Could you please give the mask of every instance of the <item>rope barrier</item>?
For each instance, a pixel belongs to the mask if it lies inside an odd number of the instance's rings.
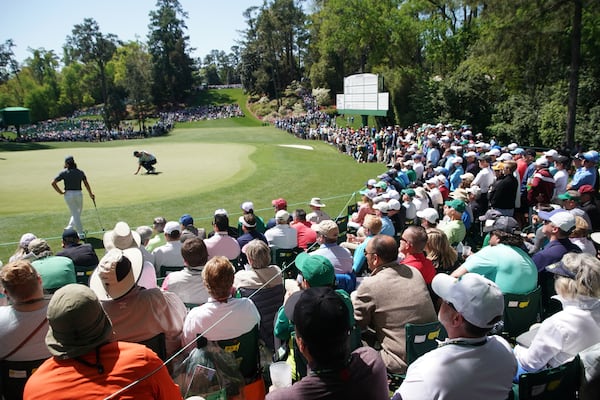
[[[338,217],[343,216],[343,211],[348,209],[346,208],[355,197],[357,192],[352,192],[354,193],[337,195],[321,199],[325,201],[349,197],[349,199],[341,210],[338,214]],[[15,246],[19,244],[19,241],[14,241],[12,242],[8,242],[0,243],[0,247]],[[195,221],[210,221],[215,217],[211,215],[212,216],[194,218]],[[94,236],[99,234],[103,235],[106,231],[87,231],[86,235]],[[292,207],[301,206],[307,205],[309,203],[303,202],[294,203],[288,204],[288,207]],[[62,240],[62,236],[51,236],[43,239],[50,240]],[[237,217],[243,215],[240,211],[235,213],[229,213],[229,216]],[[272,210],[272,206],[271,208],[262,208],[254,211],[257,212],[262,212]],[[108,229],[106,230],[111,230],[112,228]]]

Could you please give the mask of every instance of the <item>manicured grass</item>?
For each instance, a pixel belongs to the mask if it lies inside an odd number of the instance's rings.
[[[346,203],[355,201],[352,194],[361,188],[365,181],[386,169],[380,164],[358,164],[329,145],[316,141],[303,141],[275,128],[262,126],[261,122],[251,118],[245,109],[247,117],[178,125],[170,135],[152,139],[95,143],[66,143],[0,144],[0,260],[6,263],[22,233],[31,232],[48,239],[53,251],[60,249],[60,236],[69,216],[64,200],[51,188],[50,183],[62,167],[65,155],[73,155],[80,168],[85,171],[97,197],[98,213],[85,192],[84,199],[83,223],[93,245],[101,248],[102,227],[109,231],[119,219],[126,221],[132,226],[150,225],[155,216],[162,215],[171,220],[177,220],[183,213],[189,213],[196,219],[196,225],[210,229],[211,216],[216,208],[228,209],[233,224],[240,214],[239,204],[247,200],[253,201],[259,215],[266,219],[272,216],[271,199],[285,197],[291,211],[297,208],[310,209],[307,204],[311,197],[321,197],[327,205],[325,210],[333,216],[344,214]],[[159,175],[133,175],[137,161],[132,155],[133,149],[144,149],[157,154]],[[278,145],[311,145],[315,150],[305,150]],[[233,90],[231,96],[242,96],[240,90]]]

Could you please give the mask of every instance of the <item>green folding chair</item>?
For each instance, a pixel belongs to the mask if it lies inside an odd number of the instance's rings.
[[[424,324],[416,324],[408,323],[405,325],[406,339],[406,362],[409,365],[422,355],[438,347],[438,340],[441,341],[447,338],[447,332],[438,320],[433,322]]]
[[[182,270],[185,267],[183,266],[164,266],[164,265],[160,267],[160,272],[159,270],[160,277],[166,277],[170,272],[174,272]]]
[[[292,249],[272,248],[271,253],[272,262],[279,267],[283,271],[283,275],[284,279],[296,279],[298,272],[297,268],[293,264],[296,257],[302,250],[297,248]]]
[[[253,329],[237,338],[216,341],[219,346],[227,353],[232,353],[238,362],[241,373],[248,383],[257,379],[261,374],[259,342],[259,328],[256,324]]]
[[[75,266],[76,280],[77,283],[83,284],[87,286],[89,286],[89,280],[92,273],[95,268],[96,267],[93,267]]]
[[[530,326],[541,321],[541,301],[542,291],[540,285],[536,289],[526,294],[518,294],[504,293],[504,319],[503,336],[512,340],[521,334],[529,330]]]
[[[348,216],[346,215],[347,216],[336,217],[335,221],[338,227],[339,232],[338,237],[338,241],[337,239],[338,244],[342,243],[346,241],[346,238],[348,226]]]
[[[573,400],[578,398],[578,392],[580,388],[582,375],[582,367],[579,354],[573,360],[557,367],[545,369],[537,372],[526,373],[519,376],[519,383],[513,385],[513,392],[516,400]]]
[[[348,214],[350,217],[353,213],[358,212],[359,207],[357,203],[355,203],[347,206]]]

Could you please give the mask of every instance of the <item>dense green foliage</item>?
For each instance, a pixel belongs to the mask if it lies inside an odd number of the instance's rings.
[[[9,39],[0,45],[0,106],[25,106],[31,108],[34,120],[56,117],[93,104],[106,103],[105,121],[112,125],[123,117],[123,102],[128,103],[141,123],[152,107],[181,103],[195,86],[242,83],[245,91],[257,99],[266,97],[282,109],[286,90],[296,81],[308,89],[328,89],[332,100],[343,90],[343,77],[360,72],[376,73],[382,77],[382,90],[390,93],[390,111],[379,123],[407,125],[424,122],[442,122],[472,125],[474,131],[481,131],[504,142],[515,141],[538,146],[561,146],[566,140],[570,146],[600,147],[597,126],[600,113],[600,0],[268,0],[243,12],[247,24],[238,45],[229,50],[213,50],[201,60],[191,60],[185,21],[187,15],[177,0],[157,0],[156,10],[150,12],[148,43],[120,43],[112,34],[103,34],[93,20],[88,19],[74,27],[72,35],[67,40],[62,68],[53,52],[38,48],[22,66],[17,64],[12,53],[13,42]]]

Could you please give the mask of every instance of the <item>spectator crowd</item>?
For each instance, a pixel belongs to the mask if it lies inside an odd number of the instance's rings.
[[[256,214],[253,201],[240,201],[241,217],[235,221],[223,207],[214,211],[210,227],[196,227],[190,213],[177,218],[158,216],[148,225],[132,228],[123,220],[103,235],[104,252],[100,258],[70,230],[65,231],[60,253],[32,233],[24,233],[14,254],[0,272],[7,305],[0,307],[0,334],[5,364],[14,371],[11,384],[2,386],[6,399],[67,398],[89,394],[103,398],[123,391],[123,398],[175,398],[209,394],[219,388],[197,389],[197,364],[216,369],[228,398],[263,399],[347,398],[352,399],[507,399],[522,375],[564,365],[580,357],[586,367],[580,398],[597,398],[600,337],[600,231],[598,153],[591,149],[573,154],[557,148],[539,152],[513,143],[502,145],[462,127],[425,124],[417,126],[351,129],[333,127],[307,95],[310,113],[305,118],[278,120],[275,125],[303,138],[325,140],[362,162],[380,161],[383,170],[356,190],[362,198],[339,218],[330,218],[325,200],[313,196],[304,206],[289,211],[287,200],[274,193],[270,220]],[[534,320],[518,333],[508,316],[508,299],[539,294]],[[432,324],[440,344],[414,360],[408,349],[411,344],[407,328]],[[235,115],[235,109],[200,109],[170,114],[169,121],[194,120],[197,112],[212,116]],[[270,379],[262,367],[281,362],[289,365],[289,385]],[[232,369],[219,364],[231,352],[242,361]]]

